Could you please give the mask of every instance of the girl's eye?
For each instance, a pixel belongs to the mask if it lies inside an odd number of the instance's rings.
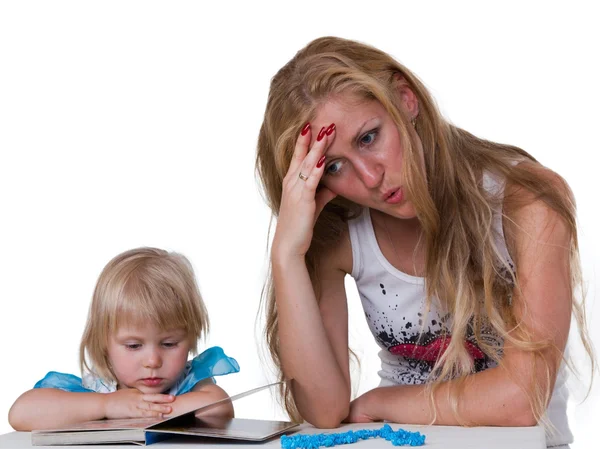
[[[163,345],[166,348],[173,348],[177,347],[178,343],[179,342],[164,342]]]
[[[140,348],[141,348],[142,345],[137,343],[135,344],[125,344],[125,347],[129,350],[136,350]]]
[[[326,173],[330,175],[334,175],[340,172],[340,171],[342,167],[342,163],[341,161],[337,161],[330,164],[326,167]]]
[[[377,130],[372,130],[363,135],[360,139],[360,144],[363,145],[367,146],[372,144],[376,138],[377,134]]]

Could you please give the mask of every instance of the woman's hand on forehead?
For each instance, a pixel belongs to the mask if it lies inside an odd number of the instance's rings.
[[[333,199],[336,195],[322,185],[317,191],[324,172],[325,152],[335,136],[335,124],[320,128],[311,146],[313,131],[309,122],[303,128],[297,139],[294,151],[288,171],[283,181],[282,197],[272,251],[272,255],[285,257],[292,256],[304,256],[309,248],[313,233],[313,228],[319,215],[327,203]]]

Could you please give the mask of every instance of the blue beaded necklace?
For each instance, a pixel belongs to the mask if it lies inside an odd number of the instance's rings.
[[[354,443],[360,440],[366,440],[372,438],[383,438],[389,441],[395,446],[423,446],[425,441],[425,436],[418,432],[412,432],[401,429],[395,431],[386,423],[381,429],[369,430],[348,431],[342,433],[320,434],[298,434],[290,436],[283,435],[280,439],[282,449],[317,449],[320,447],[330,447],[338,445],[349,444]]]

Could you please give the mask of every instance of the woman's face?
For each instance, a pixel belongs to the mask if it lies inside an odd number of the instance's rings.
[[[404,151],[396,124],[381,104],[375,100],[358,100],[354,97],[348,95],[332,98],[318,108],[316,117],[312,124],[312,135],[316,136],[321,128],[335,122],[336,128],[335,138],[326,151],[325,171],[321,183],[338,195],[360,205],[375,209],[395,217],[407,219],[417,216],[411,201],[407,198],[402,173]]]

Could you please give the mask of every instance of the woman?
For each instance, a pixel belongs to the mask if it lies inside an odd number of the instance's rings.
[[[409,71],[384,52],[356,42],[331,37],[313,40],[274,76],[258,141],[257,169],[277,224],[271,250],[271,281],[267,293],[267,343],[283,377],[292,378],[291,389],[283,392],[287,410],[295,420],[301,417],[318,427],[336,427],[342,422],[367,422],[384,420],[412,424],[528,426],[541,422],[547,424],[549,444],[568,444],[572,439],[566,417],[565,350],[572,313],[578,322],[583,343],[593,360],[583,318],[583,304],[574,299],[580,280],[574,200],[565,181],[521,149],[482,140],[444,121],[422,83]],[[351,401],[348,340],[348,320],[344,275],[354,276],[371,331],[381,348],[381,386]]]

